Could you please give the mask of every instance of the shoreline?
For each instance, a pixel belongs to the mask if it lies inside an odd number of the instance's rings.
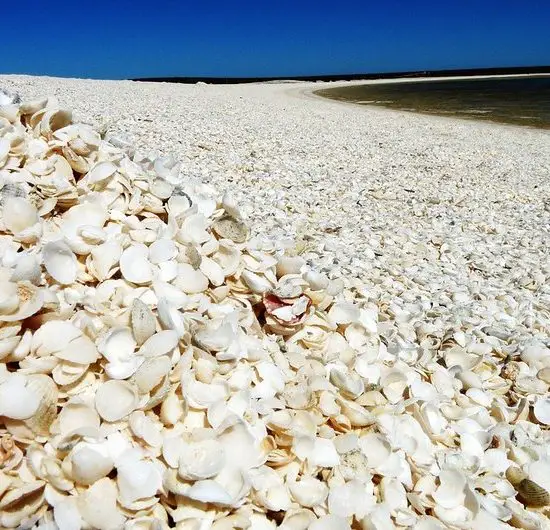
[[[373,85],[406,84],[429,82],[448,81],[498,79],[541,78],[550,78],[549,74],[518,74],[514,75],[463,76],[449,77],[440,77],[434,78],[428,77],[411,79],[403,78],[391,80],[374,80],[362,82],[333,83],[329,86],[303,92],[304,94],[309,93],[314,97],[346,104],[350,104],[359,107],[380,108],[397,112],[402,112],[432,116],[439,118],[446,118],[470,121],[474,121],[478,123],[493,123],[491,124],[550,131],[550,124],[539,126],[531,124],[523,124],[519,122],[502,121],[497,119],[485,119],[474,116],[467,116],[454,113],[450,114],[443,113],[436,111],[417,109],[412,110],[406,109],[402,109],[382,104],[374,104],[366,103],[320,94],[321,91],[335,91],[339,89],[345,89],[349,87]]]

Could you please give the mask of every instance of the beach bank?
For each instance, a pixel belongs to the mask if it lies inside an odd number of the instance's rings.
[[[52,95],[73,112],[75,120],[90,123],[136,149],[174,155],[181,163],[180,182],[197,177],[222,192],[231,190],[253,233],[284,244],[332,282],[305,270],[290,286],[275,276],[270,244],[239,247],[239,274],[246,265],[256,270],[240,278],[221,277],[227,291],[203,288],[209,295],[195,304],[191,297],[201,259],[187,225],[185,193],[167,206],[161,200],[157,219],[120,198],[121,210],[110,219],[121,230],[125,251],[114,262],[114,280],[126,296],[116,296],[117,318],[126,319],[132,297],[142,288],[157,317],[150,332],[183,331],[167,351],[176,401],[189,400],[189,421],[182,439],[212,422],[208,436],[216,436],[235,459],[235,439],[247,445],[252,431],[269,451],[262,464],[242,463],[248,483],[234,488],[260,509],[241,513],[257,529],[272,529],[290,508],[308,507],[301,515],[317,529],[350,528],[352,517],[365,528],[401,526],[429,529],[507,521],[543,529],[543,516],[531,515],[515,497],[522,481],[503,475],[512,464],[549,492],[550,358],[550,219],[548,131],[411,114],[329,101],[310,95],[320,84],[183,85],[0,76],[0,86],[18,92],[23,100]],[[164,310],[149,288],[156,270],[147,261],[145,221],[177,242],[177,261],[170,247],[169,258],[187,274],[170,276],[179,292],[168,292],[188,313]],[[109,234],[101,228],[110,214],[86,186],[101,190],[104,182],[133,172],[130,162],[107,146],[101,156],[112,157],[111,173],[81,177],[74,201],[85,200],[101,209],[101,226],[64,235],[84,253]],[[190,487],[200,474],[190,466],[192,451],[215,450],[192,446],[178,471],[169,450],[162,457],[172,489],[204,501],[208,484]],[[120,350],[97,333],[102,356],[91,347],[99,379],[89,370],[93,384],[133,388],[135,380],[113,371]],[[169,437],[174,422],[147,410],[155,429],[150,438],[141,409],[132,411],[133,424],[123,434],[136,446],[158,443],[156,433]],[[246,347],[225,351],[211,322],[226,316],[233,303],[239,307],[239,333],[247,335]],[[131,508],[116,512],[117,492],[132,490],[130,466],[119,465],[117,483],[106,486],[116,516],[133,517]],[[117,400],[100,399],[85,388],[80,391],[105,420],[102,433],[113,433],[110,423],[126,416],[105,414]],[[290,329],[272,323],[298,285],[301,299],[288,320]],[[171,512],[179,498],[161,497],[172,518],[200,517],[204,506],[189,515],[186,504]],[[217,217],[204,238],[216,253],[224,232]],[[64,296],[94,306],[97,296],[79,290],[81,284]],[[95,293],[97,276],[83,276],[75,265],[72,277]],[[113,322],[100,296],[100,331],[109,332]],[[243,498],[219,493],[213,502],[236,509]],[[147,191],[156,183],[149,167],[148,179],[136,169],[135,180]],[[63,290],[39,266],[35,281],[50,281],[52,294]],[[199,347],[186,364],[178,361],[181,345]],[[128,326],[116,332],[130,336],[129,357],[152,354],[135,348]],[[234,205],[227,199],[212,206],[226,220]],[[227,434],[222,420],[242,426],[237,438]],[[241,223],[224,233],[243,243]],[[211,391],[219,392],[221,408],[208,401]],[[163,226],[171,211],[179,227]],[[134,271],[131,249],[144,269]],[[94,329],[82,313],[76,323]],[[148,497],[162,496],[154,482]],[[71,264],[77,260],[70,249],[63,249]],[[4,160],[14,147],[3,142]],[[15,153],[10,163],[16,168],[21,153]],[[224,408],[229,395],[236,410]],[[234,370],[247,376],[229,380]],[[110,304],[108,284],[101,291]],[[38,215],[25,203],[33,222]],[[301,297],[304,280],[310,295]],[[550,500],[538,490],[538,502]],[[252,302],[260,317],[253,321]],[[61,217],[51,209],[42,215]]]
[[[478,122],[470,122],[332,102],[310,94],[326,84],[259,84],[227,86],[189,85],[63,79],[42,77],[0,76],[1,85],[19,91],[25,97],[55,94],[63,104],[74,110],[75,117],[127,135],[139,149],[170,153],[183,162],[184,172],[204,179],[221,190],[230,189],[241,199],[257,230],[270,225],[283,235],[294,236],[297,230],[308,234],[318,248],[328,248],[324,258],[336,274],[361,273],[399,260],[401,245],[386,244],[381,256],[373,261],[373,254],[379,250],[378,234],[387,230],[396,235],[404,232],[426,244],[432,236],[470,238],[480,246],[474,252],[495,252],[501,261],[504,238],[544,240],[548,178],[550,163],[549,132]],[[484,234],[476,223],[494,226],[495,234]],[[534,244],[526,253],[535,259],[543,249]]]

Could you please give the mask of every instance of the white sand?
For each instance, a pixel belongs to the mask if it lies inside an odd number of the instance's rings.
[[[469,315],[486,312],[488,303],[478,300],[510,294],[537,314],[549,302],[550,244],[550,131],[429,116],[335,102],[308,95],[313,90],[329,86],[321,83],[218,85],[192,85],[61,79],[44,77],[0,76],[0,86],[18,91],[24,99],[55,94],[63,104],[75,110],[76,119],[109,125],[109,130],[127,134],[141,147],[174,154],[183,161],[185,173],[199,175],[220,189],[232,188],[252,219],[255,229],[295,236],[296,230],[314,240],[318,254],[309,255],[332,275],[359,276],[378,298],[391,298],[403,288],[394,281],[399,280],[414,298],[418,295],[453,312],[465,304]],[[466,292],[467,302],[451,302],[457,290]],[[535,331],[524,328],[527,335]]]

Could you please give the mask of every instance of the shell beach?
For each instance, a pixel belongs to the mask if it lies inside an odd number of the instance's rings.
[[[158,530],[337,530],[550,528],[550,134],[546,131],[441,118],[343,104],[314,97],[315,84],[279,83],[226,86],[161,84],[0,75],[0,333],[0,528],[55,530],[99,529]]]

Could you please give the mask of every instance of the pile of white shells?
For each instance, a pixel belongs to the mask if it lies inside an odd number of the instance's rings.
[[[436,305],[405,290],[406,281],[425,282],[410,263],[411,279],[375,281],[378,289],[404,293],[385,302],[362,283],[327,277],[301,255],[307,251],[302,241],[292,248],[267,234],[252,238],[243,211],[230,195],[219,196],[200,180],[182,176],[172,158],[141,156],[121,137],[104,137],[92,126],[72,123],[72,115],[53,98],[21,103],[6,93],[0,95],[0,528],[85,529],[307,530],[385,529],[548,528],[550,496],[550,387],[549,311],[542,294],[536,312],[504,294],[489,300],[483,320],[470,313],[449,315],[443,298]],[[453,249],[436,240],[441,261]],[[450,302],[466,302],[466,293],[457,289]],[[543,277],[529,279],[535,291],[545,282]],[[510,340],[518,328],[525,337],[519,344]]]

